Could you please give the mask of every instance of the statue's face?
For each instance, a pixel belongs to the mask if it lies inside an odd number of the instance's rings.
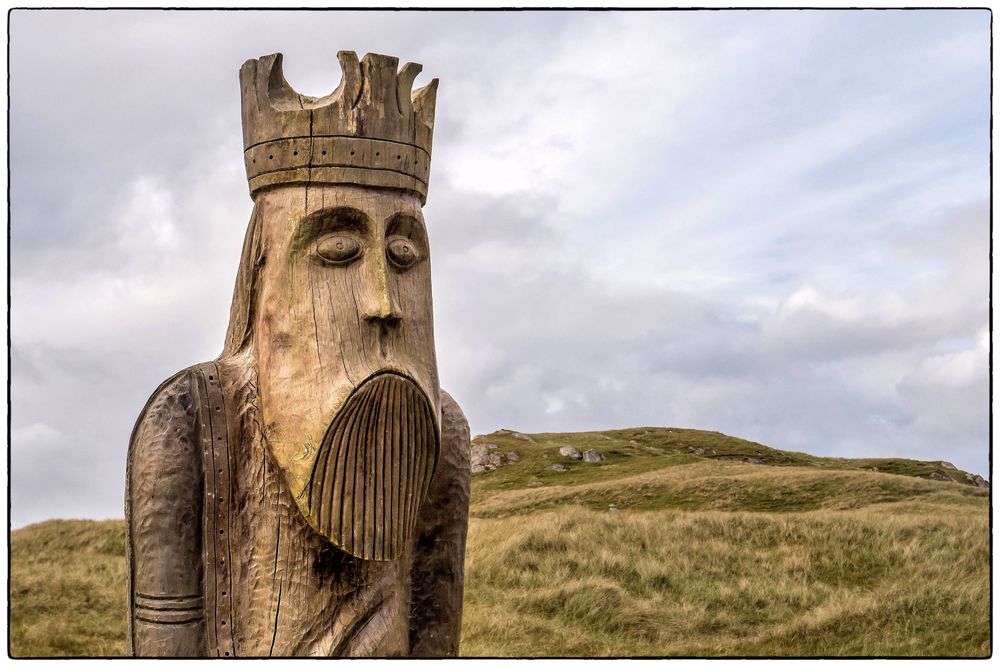
[[[259,383],[261,426],[271,453],[283,469],[292,494],[309,523],[339,547],[359,557],[387,560],[399,555],[415,519],[418,504],[426,490],[438,455],[439,391],[433,336],[429,246],[420,205],[416,196],[389,189],[320,185],[278,188],[259,193],[256,200],[264,262],[259,274],[253,340]]]

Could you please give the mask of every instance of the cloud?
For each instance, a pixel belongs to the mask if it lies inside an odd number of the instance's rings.
[[[237,68],[247,58],[283,50],[287,80],[305,94],[326,94],[338,85],[337,49],[390,53],[425,65],[417,84],[441,77],[430,196],[425,212],[431,236],[437,347],[443,385],[461,402],[476,433],[504,426],[533,431],[664,425],[713,429],[787,448],[828,455],[946,458],[973,472],[988,474],[989,12],[510,12],[15,12],[11,16],[12,522],[16,525],[49,517],[120,516],[126,443],[134,420],[155,385],[178,369],[215,356],[221,348],[240,248],[251,205],[243,172]]]

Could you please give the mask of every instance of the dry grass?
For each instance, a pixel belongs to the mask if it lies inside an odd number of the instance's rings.
[[[922,511],[895,515],[871,509],[783,514],[666,511],[609,513],[576,507],[499,519],[474,519],[471,526],[462,653],[469,656],[774,655],[939,655],[984,656],[989,654],[988,526],[986,512],[942,514],[927,506]]]
[[[56,520],[33,525],[11,532],[9,649],[12,656],[104,656],[123,655],[125,651],[126,603],[125,596],[125,539],[123,521],[68,521]]]
[[[623,655],[762,656],[988,656],[990,652],[988,492],[966,484],[951,484],[918,478],[940,468],[935,462],[880,460],[894,475],[858,469],[871,463],[812,457],[775,450],[719,434],[675,429],[644,429],[586,434],[539,434],[533,444],[501,434],[487,438],[521,454],[521,462],[475,477],[467,561],[462,653],[468,656],[619,656]],[[12,532],[10,649],[14,656],[120,655],[125,651],[124,538],[122,522],[51,521]],[[596,448],[608,458],[601,464],[572,463],[567,473],[547,473],[541,468],[556,461],[559,444]],[[742,453],[767,460],[768,466],[707,459],[712,454]],[[689,454],[691,446],[705,448],[706,457]],[[536,479],[545,486],[527,488]]]

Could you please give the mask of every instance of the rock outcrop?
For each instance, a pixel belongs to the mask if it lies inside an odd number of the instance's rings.
[[[498,449],[498,445],[491,443],[473,443],[470,450],[470,456],[471,474],[479,474],[488,471],[494,470],[503,465],[512,463],[518,461],[520,457],[516,452],[509,452],[505,455],[493,450]]]
[[[970,473],[965,473],[967,479],[978,487],[981,488],[990,488],[990,482],[985,479],[979,475],[974,475]]]

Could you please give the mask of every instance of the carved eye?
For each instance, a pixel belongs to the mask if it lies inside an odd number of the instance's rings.
[[[387,248],[388,255],[391,261],[402,269],[408,268],[418,261],[420,257],[415,245],[408,239],[404,237],[395,237],[390,239]]]
[[[361,253],[361,246],[356,239],[349,236],[337,234],[332,234],[320,240],[316,247],[316,253],[323,259],[332,263],[346,263],[358,257]]]

